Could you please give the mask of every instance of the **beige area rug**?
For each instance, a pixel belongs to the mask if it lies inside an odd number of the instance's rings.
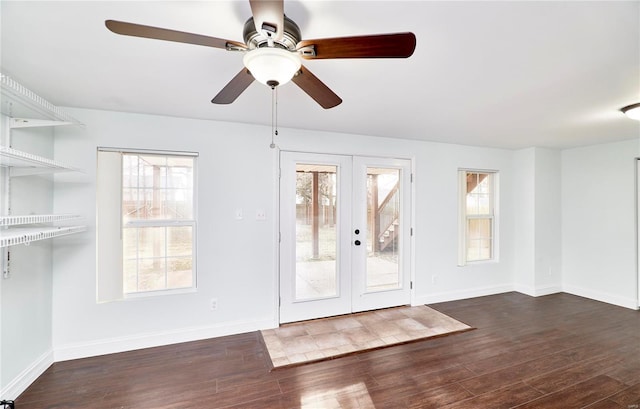
[[[264,342],[267,348],[274,368],[286,367],[331,359],[352,354],[470,330],[473,328],[433,309],[426,306],[400,307],[282,325],[280,328],[261,331]]]

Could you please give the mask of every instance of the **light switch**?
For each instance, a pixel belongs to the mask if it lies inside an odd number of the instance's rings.
[[[243,210],[240,208],[239,208],[235,210],[235,219],[238,220],[242,220],[243,218]]]

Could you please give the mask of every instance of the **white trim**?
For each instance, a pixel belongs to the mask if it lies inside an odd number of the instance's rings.
[[[608,293],[567,285],[563,285],[562,290],[567,293],[578,296],[584,297],[589,299],[623,307],[635,310],[639,309],[637,300]]]
[[[97,151],[118,153],[125,154],[137,154],[156,155],[167,156],[171,155],[180,156],[186,156],[199,157],[199,152],[183,151],[157,150],[147,149],[131,149],[127,148],[107,147],[97,147]]]
[[[10,400],[14,400],[22,393],[41,375],[54,363],[54,354],[52,350],[49,350],[38,358],[7,384],[5,388],[0,391],[0,395],[3,399]]]
[[[259,321],[245,321],[227,322],[209,326],[203,326],[164,331],[96,340],[87,342],[62,345],[54,347],[53,356],[56,362],[135,350],[180,343],[250,332],[258,330],[275,328],[279,325],[272,319]]]
[[[637,308],[640,309],[640,157],[637,157],[635,161],[635,166],[636,170],[635,175],[635,203],[636,207],[635,218],[635,229],[636,251],[636,263],[637,291],[636,296],[637,300]]]
[[[272,289],[274,294],[273,305],[275,327],[279,327],[280,317],[280,240],[281,236],[280,219],[280,189],[281,163],[280,148],[277,146],[272,149],[273,153],[272,158],[274,164],[273,175],[273,195],[272,200],[273,208],[272,225],[274,234],[273,263],[273,285]]]
[[[485,296],[499,294],[513,291],[515,290],[513,284],[502,284],[504,285],[499,285],[487,287],[482,287],[458,291],[444,292],[425,295],[419,295],[415,297],[412,304],[413,306],[443,302],[454,301],[465,299]]]
[[[514,290],[523,294],[528,295],[534,297],[544,296],[552,294],[560,293],[563,291],[561,286],[532,287],[519,284],[515,284]]]

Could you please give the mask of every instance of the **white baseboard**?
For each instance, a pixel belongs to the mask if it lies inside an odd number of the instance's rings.
[[[538,297],[557,293],[564,292],[561,286],[532,287],[517,284],[514,286],[514,290],[521,293],[534,297]]]
[[[514,286],[511,284],[505,284],[496,286],[476,288],[459,291],[455,291],[416,296],[412,304],[415,305],[431,304],[435,303],[452,301],[485,296],[499,294],[514,291]]]
[[[568,285],[563,285],[562,291],[571,294],[619,306],[635,310],[639,310],[638,301],[633,298],[621,297],[621,296],[594,290]]]
[[[229,322],[216,325],[187,328],[153,333],[140,334],[86,342],[55,346],[53,356],[56,362],[89,357],[160,346],[243,333],[264,329],[276,328],[279,324],[273,320],[264,320],[262,321],[255,321]]]
[[[42,355],[7,384],[7,386],[0,391],[0,398],[4,400],[14,400],[23,392],[43,373],[54,363],[54,355],[52,349]]]

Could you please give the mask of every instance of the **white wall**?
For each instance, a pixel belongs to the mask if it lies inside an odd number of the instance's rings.
[[[561,187],[561,152],[556,150],[540,148],[535,148],[535,255],[534,266],[535,288],[535,296],[543,295],[561,291],[562,277],[562,238]]]
[[[413,159],[415,168],[415,198],[414,207],[415,257],[414,304],[422,304],[489,294],[513,290],[513,279],[514,211],[514,184],[512,151],[408,140],[377,138],[355,135],[325,134],[306,131],[291,130],[280,134],[279,143],[281,149],[320,152],[342,153],[360,155],[400,157]],[[461,267],[457,267],[458,223],[458,191],[457,172],[459,168],[471,168],[495,170],[500,171],[500,224],[499,229],[500,253],[498,262],[476,263]]]
[[[0,397],[7,399],[13,398],[53,362],[51,329],[52,325],[51,307],[52,303],[52,241],[37,241],[28,246],[22,245],[9,247],[10,255],[10,279],[0,278]],[[50,214],[53,207],[53,191],[52,178],[43,176],[23,176],[10,179],[11,190],[10,203],[12,214]],[[51,158],[53,151],[52,130],[45,128],[12,130],[12,148]],[[4,180],[2,186],[2,199],[4,204],[5,197]],[[5,125],[6,117],[2,116],[2,125]]]
[[[85,175],[57,175],[52,211],[84,214],[89,228],[85,233],[58,238],[42,250],[51,254],[53,269],[42,256],[30,261],[22,278],[2,281],[2,384],[30,381],[23,372],[46,365],[51,359],[61,360],[255,330],[277,325],[277,150],[269,149],[270,127],[69,108],[70,113],[85,123],[87,128],[58,128],[55,140],[55,158],[86,169]],[[561,285],[566,291],[634,308],[637,304],[636,295],[633,158],[640,155],[640,142],[633,141],[560,151],[536,148],[514,151],[405,140],[282,129],[275,142],[284,150],[409,158],[414,162],[414,305],[491,294],[517,289],[540,295]],[[191,293],[96,304],[95,179],[97,146],[198,151],[198,291]],[[500,171],[499,232],[499,261],[457,267],[457,170],[461,168],[490,169]],[[257,221],[250,216],[239,221],[233,216],[239,207],[249,216],[259,209],[266,210],[267,222]],[[38,179],[32,186],[43,195],[52,195],[50,186]],[[32,202],[30,193],[21,193],[16,200],[25,204]],[[211,298],[218,298],[218,310],[209,308]],[[28,319],[18,332],[6,332]],[[40,140],[33,142],[41,149],[48,149]]]
[[[517,207],[515,228],[517,236],[514,278],[515,289],[528,295],[539,296],[561,291],[561,184],[560,151],[541,148],[529,148],[514,152],[514,158],[518,182],[515,189]]]
[[[635,157],[640,156],[640,140],[622,142],[571,149],[562,152],[562,249],[563,289],[571,293],[631,308],[638,308],[638,277],[636,272],[635,193]]]
[[[515,192],[518,209],[515,218],[515,226],[517,238],[515,245],[514,283],[517,291],[532,295],[536,292],[535,273],[535,204],[536,196],[535,177],[536,165],[535,161],[536,155],[535,147],[514,152],[514,166],[518,182],[515,186]]]
[[[276,150],[269,149],[270,131],[268,127],[78,109],[68,110],[86,124],[86,129],[67,130],[56,138],[56,156],[88,170],[85,177],[78,180],[60,180],[55,197],[56,211],[72,211],[86,215],[89,226],[87,233],[56,240],[54,250],[53,344],[57,360],[264,328],[277,324],[276,218]],[[281,129],[276,141],[281,149],[288,150],[413,158],[415,165],[415,304],[495,293],[512,289],[514,219],[512,155],[510,151],[404,140]],[[198,166],[198,289],[196,293],[95,304],[95,162],[97,146],[198,151],[200,155]],[[457,171],[459,167],[500,170],[501,191],[500,261],[457,268]],[[266,209],[267,222],[254,221],[250,216],[238,222],[233,215],[236,208],[242,208],[246,215],[254,214],[256,209]],[[208,308],[212,297],[218,298],[219,308],[214,312]]]
[[[56,157],[69,159],[87,171],[83,178],[56,185],[55,210],[78,212],[86,216],[89,228],[86,233],[56,240],[54,248],[53,319],[53,339],[56,360],[241,332],[273,326],[276,321],[274,306],[273,197],[273,151],[268,148],[269,137],[263,128],[244,125],[141,115],[70,109],[87,127],[56,136]],[[149,149],[199,151],[197,198],[198,213],[197,252],[198,292],[96,304],[95,184],[96,150],[98,146]],[[258,222],[248,217],[241,221],[234,220],[235,208],[243,208],[248,214],[258,208],[267,209],[268,222]],[[210,299],[218,298],[218,310],[210,310]]]

